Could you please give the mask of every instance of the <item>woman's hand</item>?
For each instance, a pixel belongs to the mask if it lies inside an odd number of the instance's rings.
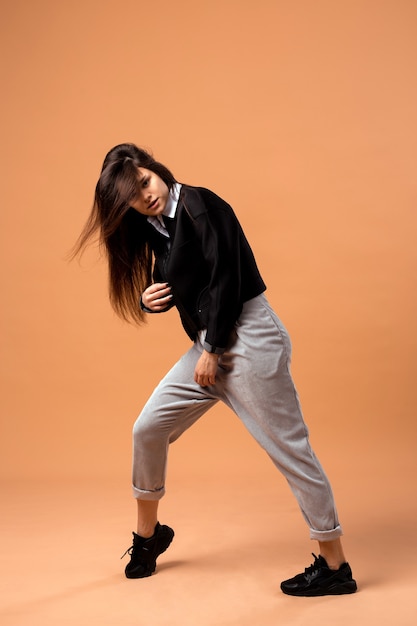
[[[154,283],[147,288],[142,294],[142,304],[148,309],[154,312],[160,312],[166,309],[171,299],[172,299],[171,288],[167,283]]]
[[[194,379],[200,386],[205,387],[209,385],[214,385],[216,380],[216,376],[218,364],[218,355],[210,353],[204,350],[197,363],[194,374]]]

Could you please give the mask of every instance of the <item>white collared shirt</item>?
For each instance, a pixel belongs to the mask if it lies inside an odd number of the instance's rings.
[[[163,216],[173,219],[175,217],[178,204],[181,187],[181,184],[175,183],[169,193],[165,209],[159,216],[150,216],[146,219],[151,225],[169,240],[169,235],[163,220]],[[207,329],[203,329],[198,332],[199,340],[203,346],[204,344]],[[168,249],[170,246],[170,241],[168,241]]]
[[[150,216],[146,219],[157,230],[162,234],[169,239],[169,235],[167,231],[163,220],[163,216],[173,219],[175,216],[178,204],[181,187],[181,184],[175,183],[169,193],[166,205],[161,215],[155,216]]]

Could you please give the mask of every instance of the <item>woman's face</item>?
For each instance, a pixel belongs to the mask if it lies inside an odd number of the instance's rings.
[[[131,207],[140,213],[147,216],[154,216],[162,214],[166,206],[169,194],[169,188],[160,177],[152,171],[144,168],[138,168],[139,184],[139,191],[138,195],[134,201],[130,203]]]

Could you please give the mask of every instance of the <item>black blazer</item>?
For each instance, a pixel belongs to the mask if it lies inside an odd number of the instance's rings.
[[[155,256],[153,282],[168,282],[172,289],[173,298],[166,310],[175,305],[179,312],[183,326],[190,338],[195,342],[199,330],[206,328],[205,350],[219,354],[225,351],[231,331],[241,312],[244,302],[262,293],[266,288],[258,269],[251,249],[235,214],[230,206],[218,196],[207,189],[182,185],[175,219],[163,218],[170,236],[170,242],[152,227],[151,243]]]

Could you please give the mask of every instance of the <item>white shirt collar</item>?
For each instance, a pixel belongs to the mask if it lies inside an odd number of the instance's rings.
[[[149,216],[146,220],[150,223],[161,233],[166,237],[170,238],[167,230],[163,221],[163,216],[173,219],[175,217],[179,199],[181,188],[181,184],[175,183],[171,189],[169,193],[166,205],[161,215],[155,216]]]
[[[167,201],[166,206],[162,214],[172,219],[175,217],[176,211],[178,205],[179,197],[181,189],[181,184],[175,183],[170,191]]]

